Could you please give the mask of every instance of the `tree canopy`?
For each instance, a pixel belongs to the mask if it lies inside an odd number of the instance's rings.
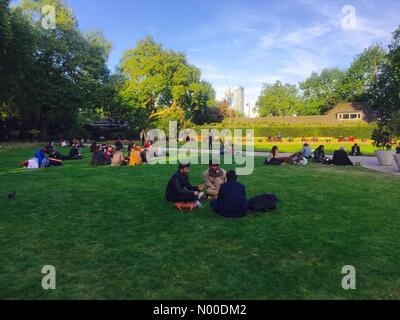
[[[211,85],[205,81],[201,81],[201,73],[199,69],[194,66],[189,64],[184,54],[176,52],[172,50],[164,50],[162,46],[154,41],[153,37],[147,37],[138,42],[136,48],[126,51],[122,59],[120,68],[127,80],[125,85],[121,92],[123,99],[130,107],[138,110],[146,116],[142,118],[149,120],[143,126],[147,126],[158,119],[154,115],[163,111],[168,110],[172,105],[176,106],[170,110],[180,109],[184,111],[185,119],[189,119],[197,124],[203,124],[213,120],[219,120],[212,116],[217,110],[215,104],[215,92]]]

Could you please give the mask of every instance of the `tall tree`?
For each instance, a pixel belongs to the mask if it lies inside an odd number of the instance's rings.
[[[359,55],[356,58],[350,67],[347,71],[343,80],[342,89],[344,93],[344,99],[353,102],[362,101],[366,102],[370,99],[373,86],[377,79],[378,71],[381,64],[384,63],[386,54],[385,49],[378,45],[374,45],[366,49]]]
[[[87,110],[92,110],[100,106],[102,102],[102,87],[108,78],[109,74],[106,64],[108,46],[104,44],[108,41],[98,39],[102,36],[97,32],[95,38],[92,33],[85,37],[76,27],[76,20],[71,11],[61,0],[50,1],[46,0],[35,1],[23,0],[18,7],[32,20],[39,35],[37,46],[34,55],[35,64],[29,75],[29,79],[22,91],[27,93],[29,97],[29,110],[25,111],[25,116],[29,123],[36,125],[40,130],[42,139],[46,139],[49,132],[62,132],[66,134],[72,133],[77,127],[78,113]],[[56,29],[46,29],[42,27],[41,14],[41,7],[46,4],[50,4],[56,7]]]
[[[343,101],[342,83],[345,76],[345,73],[335,67],[334,69],[324,69],[319,75],[317,72],[313,72],[309,78],[299,84],[300,88],[303,93],[304,107],[301,111],[301,114],[308,115],[312,115],[323,114],[334,107],[338,103]]]
[[[152,37],[148,37],[138,42],[136,48],[129,50],[124,54],[121,64],[121,69],[128,80],[121,93],[123,98],[132,108],[137,109],[144,114],[149,123],[154,119],[153,115],[165,109],[169,108],[173,105],[185,111],[186,118],[190,119],[192,118],[200,123],[203,121],[201,114],[208,111],[211,106],[215,106],[215,93],[210,84],[200,80],[201,76],[200,70],[188,63],[184,54],[172,51],[164,50],[161,45],[156,43]],[[143,127],[149,124],[144,122]]]
[[[255,110],[259,115],[260,117],[271,116],[278,116],[291,115],[300,111],[303,105],[299,95],[298,89],[295,85],[283,84],[279,81],[275,82],[277,83],[271,84],[265,83],[262,92],[257,101]]]
[[[393,34],[393,36],[385,62],[380,65],[377,75],[377,79],[371,91],[371,104],[378,113],[379,117],[379,124],[382,131],[387,131],[400,136],[400,27],[399,27]]]

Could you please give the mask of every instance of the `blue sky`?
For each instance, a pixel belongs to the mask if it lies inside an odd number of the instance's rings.
[[[98,28],[103,30],[107,38],[113,42],[113,50],[111,54],[109,64],[112,69],[118,64],[124,50],[135,47],[136,41],[150,34],[166,48],[184,52],[190,62],[200,68],[204,79],[212,83],[219,99],[227,88],[226,77],[231,87],[242,85],[246,91],[246,101],[254,105],[264,82],[274,82],[278,80],[289,83],[296,83],[308,77],[312,71],[319,71],[327,67],[347,68],[357,54],[370,45],[378,43],[386,46],[391,38],[391,34],[400,23],[400,0],[368,0],[346,1],[289,0],[145,0],[67,0],[78,19],[79,27],[83,30]],[[344,29],[342,25],[343,14],[341,9],[346,5],[352,5],[356,10],[355,29]]]

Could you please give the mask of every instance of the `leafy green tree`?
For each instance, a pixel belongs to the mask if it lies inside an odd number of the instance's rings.
[[[313,72],[309,78],[299,84],[300,88],[303,93],[304,108],[299,112],[304,115],[314,115],[323,114],[330,110],[338,103],[343,101],[342,83],[345,76],[345,73],[335,67],[334,69],[324,69],[319,75],[317,72]]]
[[[303,106],[303,104],[300,98],[298,90],[296,86],[288,84],[282,84],[279,80],[275,84],[271,84],[265,83],[262,92],[257,101],[255,110],[259,115],[260,117],[271,116],[282,116],[295,114],[301,110]]]
[[[140,114],[144,115],[143,119],[148,119],[143,123],[143,127],[147,127],[154,119],[153,115],[176,104],[176,108],[183,109],[187,119],[194,119],[195,122],[200,123],[207,120],[205,116],[209,108],[215,105],[215,93],[210,84],[200,80],[201,76],[200,70],[188,63],[184,54],[172,51],[164,50],[161,45],[156,43],[152,37],[148,37],[138,42],[136,48],[125,52],[121,64],[121,69],[124,75],[128,80],[121,93],[124,101],[134,109],[138,109]]]
[[[23,0],[16,10],[22,10],[31,20],[35,27],[38,37],[34,54],[34,65],[27,74],[27,78],[20,90],[25,93],[28,98],[17,104],[25,108],[23,114],[25,122],[40,130],[42,140],[47,138],[48,134],[60,133],[66,135],[72,135],[78,127],[78,117],[80,113],[101,107],[103,101],[103,88],[109,77],[109,72],[106,66],[106,61],[109,50],[108,42],[102,38],[100,33],[90,33],[86,36],[76,29],[76,20],[71,11],[61,0],[51,1],[46,0],[34,1]],[[56,5],[57,22],[55,30],[43,28],[41,22],[41,7],[46,4]]]
[[[34,64],[34,55],[37,39],[37,34],[29,22],[22,14],[21,10],[11,10],[9,6],[9,1],[4,0],[0,0],[0,132],[0,138],[7,139],[9,130],[20,130],[20,124],[23,112],[27,107],[26,103],[28,96],[26,92],[22,90],[27,81],[28,76]]]
[[[380,65],[377,75],[377,79],[371,92],[371,106],[377,111],[379,118],[379,129],[383,132],[389,132],[396,135],[400,135],[400,27],[393,33],[393,38],[391,43],[389,46],[389,50],[384,63]]]
[[[350,67],[346,72],[342,86],[343,98],[347,101],[355,102],[360,101],[366,102],[370,99],[373,86],[377,79],[378,72],[380,65],[384,63],[386,54],[385,49],[378,45],[374,45],[366,49],[359,55],[356,58]]]

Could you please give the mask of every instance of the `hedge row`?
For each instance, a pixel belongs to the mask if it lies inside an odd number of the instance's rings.
[[[375,126],[369,125],[370,126],[348,127],[303,127],[299,126],[271,127],[257,127],[252,129],[256,130],[254,131],[255,137],[275,137],[279,136],[284,137],[298,138],[305,137],[330,137],[335,138],[352,137],[356,137],[362,139],[370,139]],[[201,129],[219,129],[217,128],[198,128]],[[245,132],[246,128],[241,128]],[[231,130],[233,131],[233,127]]]

